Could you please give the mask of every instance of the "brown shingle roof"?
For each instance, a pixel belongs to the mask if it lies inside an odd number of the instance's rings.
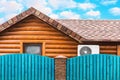
[[[55,20],[52,19],[46,15],[42,13],[34,8],[30,7],[32,8],[30,8],[27,10],[16,16],[4,23],[0,25],[0,32],[1,32],[10,27],[18,22],[19,22],[29,16],[32,15],[36,16],[36,17],[50,25],[56,29],[67,35],[80,43],[82,40],[86,40],[84,38],[79,35],[75,32],[65,26],[61,24]]]
[[[72,30],[86,39],[88,40],[86,41],[120,41],[120,20],[56,20],[59,22],[64,25],[68,28]]]

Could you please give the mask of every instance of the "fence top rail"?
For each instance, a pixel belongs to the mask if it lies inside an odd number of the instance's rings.
[[[108,54],[90,54],[88,55],[78,56],[70,58],[67,59],[67,60],[80,58],[87,58],[92,57],[90,58],[97,57],[119,57],[120,59],[120,56]]]
[[[19,54],[17,53],[10,53],[12,54],[1,55],[0,58],[2,57],[13,56],[31,56],[44,58],[47,58],[54,59],[47,56],[43,56],[35,54],[27,53],[22,53],[24,54],[20,53]]]

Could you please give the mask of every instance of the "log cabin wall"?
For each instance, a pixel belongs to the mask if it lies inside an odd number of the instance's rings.
[[[71,38],[59,31],[55,29],[51,26],[37,18],[33,16],[29,16],[29,17],[21,21],[8,29],[4,31],[0,34],[0,55],[4,54],[13,53],[22,53],[21,47],[22,49],[21,41],[22,43],[27,42],[44,42],[44,54],[42,55],[47,56],[54,57],[58,55],[63,55],[69,57],[77,56],[77,46],[80,45],[80,44]],[[117,55],[118,51],[120,52],[120,50],[117,49],[117,44],[101,44],[97,43],[94,45],[100,45],[100,53],[105,54],[113,54]],[[91,44],[92,46],[92,43],[85,43],[87,44]]]
[[[117,45],[100,45],[100,53],[103,54],[112,54],[117,55]]]
[[[22,54],[21,49],[21,42],[27,42],[25,41],[36,42],[45,42],[45,47],[44,52],[45,52],[44,56],[47,56],[54,57],[58,55],[63,55],[69,57],[76,56],[77,54],[76,55],[77,51],[77,48],[78,42],[77,42],[71,38],[55,29],[46,23],[37,18],[38,17],[33,16],[29,16],[29,17],[18,23],[6,30],[0,34],[0,54],[15,53],[19,53],[21,52]]]
[[[120,49],[119,45],[120,43],[118,42],[96,42],[92,41],[94,42],[85,42],[82,44],[93,45],[99,45],[100,49],[100,53],[103,54],[107,54],[116,55],[120,55],[117,53],[120,53]]]

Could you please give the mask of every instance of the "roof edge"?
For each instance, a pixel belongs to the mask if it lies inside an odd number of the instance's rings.
[[[1,32],[15,24],[20,21],[31,15],[33,15],[47,23],[55,28],[60,31],[67,35],[75,40],[80,43],[82,43],[82,41],[87,40],[78,34],[69,29],[68,28],[57,21],[49,17],[38,10],[32,7],[29,8],[29,9],[25,11],[10,19],[4,23],[0,25],[0,32]]]

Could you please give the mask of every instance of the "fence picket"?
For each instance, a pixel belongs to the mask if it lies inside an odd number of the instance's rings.
[[[87,71],[86,75],[87,77],[86,78],[87,80],[91,78],[89,78],[90,70],[89,72],[90,68],[90,65],[89,56],[87,56],[86,63],[86,73]]]
[[[67,59],[67,78],[65,79],[70,80],[119,80],[120,78],[120,57],[114,55],[100,54],[98,55],[90,55],[80,56],[72,58]]]
[[[99,56],[100,55],[96,56],[96,60],[97,58],[96,63],[97,67],[96,74],[96,80],[100,80],[99,77],[99,65],[100,67],[99,63],[100,65],[99,60]]]
[[[37,55],[31,54],[10,54],[8,55],[0,56],[0,80],[45,80],[43,79],[50,80],[54,80],[55,76],[54,78],[54,59],[47,57]]]
[[[119,61],[119,57],[117,57],[117,61],[116,64],[117,64],[116,68],[118,73],[117,74],[117,80],[120,79],[120,74],[119,70],[120,72],[119,64],[120,66]]]
[[[1,63],[2,60],[0,56],[0,66],[2,66],[2,61]],[[2,71],[2,67],[0,67],[0,71]],[[2,75],[0,72],[0,77],[1,79]]]

